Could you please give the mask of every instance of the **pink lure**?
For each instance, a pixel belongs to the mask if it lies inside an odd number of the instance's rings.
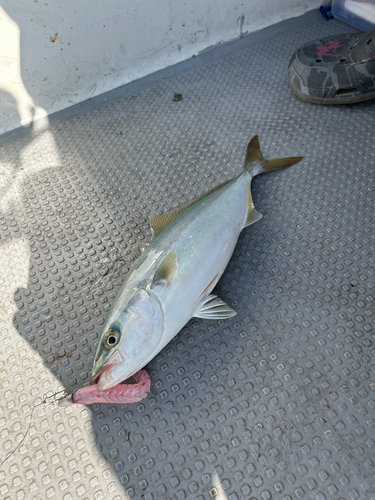
[[[138,402],[146,397],[150,389],[151,381],[148,374],[145,370],[141,370],[134,374],[133,376],[137,383],[132,385],[118,384],[108,389],[101,391],[97,389],[97,385],[93,385],[81,388],[73,394],[72,399],[73,403],[83,404],[104,403],[125,404]]]

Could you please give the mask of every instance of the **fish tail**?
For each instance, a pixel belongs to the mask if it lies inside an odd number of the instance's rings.
[[[248,145],[245,158],[244,166],[244,170],[249,172],[252,177],[264,173],[283,169],[291,166],[297,163],[303,159],[303,157],[292,157],[270,160],[266,160],[262,155],[260,148],[258,136],[254,136],[251,140]]]
[[[250,176],[250,180],[248,190],[248,195],[247,216],[244,227],[251,225],[258,221],[262,216],[255,208],[252,198],[251,191],[251,179],[257,175],[268,172],[283,169],[291,166],[297,163],[303,159],[303,157],[293,157],[270,160],[264,159],[260,150],[258,136],[256,136],[251,139],[247,148],[244,165],[244,169]]]

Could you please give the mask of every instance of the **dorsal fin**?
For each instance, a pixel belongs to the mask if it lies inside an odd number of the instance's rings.
[[[157,215],[150,218],[150,225],[154,236],[156,236],[159,234],[175,220],[183,213],[200,201],[207,197],[224,186],[229,183],[232,179],[224,182],[215,187],[203,195],[202,195],[187,205],[174,211],[161,215]]]

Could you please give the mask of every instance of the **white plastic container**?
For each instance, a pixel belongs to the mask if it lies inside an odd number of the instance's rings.
[[[334,17],[351,25],[363,31],[368,31],[375,27],[375,0],[333,0],[331,11]]]

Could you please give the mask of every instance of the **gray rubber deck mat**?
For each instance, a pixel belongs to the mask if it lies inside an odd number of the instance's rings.
[[[345,24],[310,15],[259,34],[242,39],[227,55],[218,49],[204,55],[206,63],[169,72],[130,95],[125,95],[64,120],[35,135],[17,134],[1,143],[1,237],[0,252],[1,346],[0,457],[2,461],[19,443],[19,447],[0,468],[0,498],[5,499],[195,499],[246,499],[367,500],[375,498],[374,463],[375,434],[374,402],[374,300],[375,102],[337,108],[317,106],[297,101],[288,86],[285,72],[291,55],[300,44],[325,35],[351,30]],[[247,142],[258,133],[265,158],[305,154],[305,161],[285,171],[261,176],[253,181],[254,203],[264,219],[242,232],[235,253],[216,290],[239,313],[234,319],[225,321],[192,320],[147,367],[152,379],[152,393],[139,404],[58,407],[48,403],[32,408],[61,389],[71,392],[89,383],[94,353],[108,307],[134,259],[133,247],[151,240],[148,216],[181,206],[241,171]],[[183,101],[172,102],[174,91],[183,94]],[[21,441],[30,421],[30,433]]]

